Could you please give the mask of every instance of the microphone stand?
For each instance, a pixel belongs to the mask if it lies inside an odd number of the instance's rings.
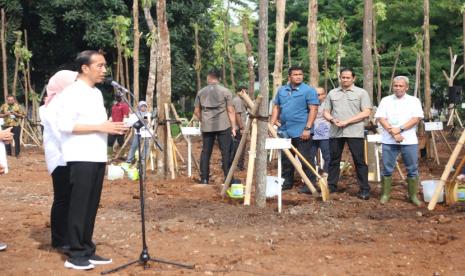
[[[127,103],[130,108],[136,115],[139,120],[132,125],[135,129],[138,143],[138,150],[139,160],[138,160],[140,200],[141,219],[142,239],[142,250],[138,259],[132,261],[112,269],[101,272],[102,275],[113,273],[126,268],[134,264],[138,264],[143,265],[145,271],[149,266],[149,262],[154,262],[178,266],[179,267],[190,269],[194,269],[195,266],[190,264],[184,264],[168,260],[157,258],[151,258],[149,254],[146,239],[145,216],[145,202],[144,191],[145,187],[144,183],[145,169],[145,154],[142,155],[141,146],[141,139],[140,128],[145,127],[159,149],[162,151],[162,148],[144,121],[141,117],[130,104],[127,98],[124,94],[126,92],[130,93],[129,91],[121,89],[117,89],[117,95],[121,97],[125,103]],[[144,149],[144,154],[146,150]]]

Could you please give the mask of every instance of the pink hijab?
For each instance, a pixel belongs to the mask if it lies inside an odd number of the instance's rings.
[[[78,72],[67,70],[61,70],[56,73],[50,78],[46,88],[47,90],[47,98],[45,104],[46,107],[54,97],[56,95],[62,92],[67,86],[71,84],[76,80],[78,73]]]

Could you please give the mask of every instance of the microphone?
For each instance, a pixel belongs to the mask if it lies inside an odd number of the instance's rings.
[[[115,81],[113,80],[111,76],[109,76],[105,78],[104,83],[106,85],[110,85],[114,87],[116,89],[125,93],[129,93],[128,89],[127,89]]]

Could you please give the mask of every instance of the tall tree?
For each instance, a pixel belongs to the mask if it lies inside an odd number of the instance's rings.
[[[167,22],[166,5],[166,0],[157,0],[156,10],[157,16],[157,23],[159,30],[158,34],[159,48],[159,56],[157,70],[157,96],[158,116],[159,120],[162,122],[166,119],[164,107],[166,102],[169,106],[171,102],[171,56],[170,35]],[[166,174],[166,166],[168,158],[167,154],[167,150],[165,150],[163,156],[159,153],[158,158],[158,174],[165,176]],[[159,127],[158,135],[163,144],[167,146],[168,142],[167,127]]]
[[[363,88],[369,93],[371,101],[373,101],[373,58],[372,54],[373,24],[373,0],[364,0],[364,7],[363,30],[363,45],[362,49],[363,55]]]
[[[373,47],[374,55],[376,66],[376,72],[377,86],[376,84],[377,91],[376,95],[377,103],[379,104],[381,100],[382,94],[382,87],[381,70],[377,40],[377,24],[378,20],[382,21],[386,19],[386,5],[382,2],[376,2],[373,6],[374,11],[373,12]]]
[[[224,46],[225,54],[228,60],[229,66],[229,70],[231,83],[231,87],[234,91],[235,90],[236,86],[235,76],[234,61],[231,52],[230,48],[229,35],[230,31],[229,14],[230,4],[229,0],[227,0],[227,6],[225,11],[223,15],[224,33]],[[227,70],[223,69],[224,73]]]
[[[318,56],[318,36],[317,38],[318,30],[318,22],[317,18],[318,12],[318,0],[310,0],[308,10],[309,8],[308,25],[308,39],[309,59],[310,69],[309,67],[310,77],[310,84],[316,88],[319,84],[319,79]]]
[[[199,42],[199,25],[196,23],[193,24],[194,30],[194,37],[195,45],[194,43],[195,51],[195,62],[194,67],[196,74],[196,90],[199,92],[202,86],[201,81],[201,72],[202,68],[201,55],[201,50]]]
[[[424,0],[423,5],[424,3],[424,21],[423,25],[424,31],[424,79],[425,77],[424,86],[424,116],[427,121],[430,117],[431,102],[430,73],[430,42],[429,19],[430,15],[429,6],[429,0]],[[426,142],[427,156],[430,157],[432,156],[430,148],[429,137],[430,136],[426,136]]]
[[[275,95],[278,89],[282,84],[282,79],[283,79],[282,75],[284,54],[284,44],[285,36],[292,26],[291,22],[285,29],[285,18],[286,0],[276,0],[276,27],[275,50],[275,57],[273,77],[273,96]]]
[[[5,13],[4,9],[1,9],[1,25],[0,40],[2,55],[3,83],[4,99],[6,102],[6,98],[8,94],[8,82],[7,63],[6,42],[6,22]]]
[[[144,0],[142,3],[143,7],[144,15],[146,22],[150,32],[149,40],[150,48],[149,66],[147,83],[146,94],[146,99],[148,110],[152,110],[154,102],[153,101],[153,97],[155,90],[157,69],[158,39],[157,29],[151,14],[150,10],[152,6],[152,0]]]
[[[140,37],[141,35],[139,31],[139,0],[133,0],[133,32],[134,38],[133,36],[134,41],[133,56],[133,91],[135,99],[134,100],[134,106],[137,106],[139,99],[139,57]],[[129,87],[129,82],[128,85]]]
[[[243,38],[246,50],[247,57],[248,77],[249,81],[248,82],[248,93],[251,98],[254,98],[255,72],[254,69],[254,65],[255,61],[252,50],[252,45],[249,38],[249,15],[246,13],[244,13],[241,20]]]
[[[258,53],[260,89],[260,93],[263,97],[264,100],[262,101],[258,112],[261,117],[268,118],[269,81],[268,76],[268,12],[269,0],[259,0],[259,33],[258,38],[259,40]],[[259,153],[256,158],[256,165],[255,169],[256,181],[255,203],[258,208],[266,208],[266,197],[265,193],[266,189],[267,157],[265,147],[265,141],[268,135],[267,127],[268,123],[266,120],[258,120],[257,152]]]

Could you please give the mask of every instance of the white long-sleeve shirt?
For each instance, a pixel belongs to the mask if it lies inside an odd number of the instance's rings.
[[[92,125],[102,124],[107,120],[107,116],[101,91],[95,87],[91,87],[83,81],[78,79],[76,82],[66,88],[58,97],[59,105],[57,116],[57,124],[58,128],[61,133],[61,146],[64,162],[78,161],[95,162],[107,162],[107,134],[98,132],[87,134],[74,134],[73,129],[77,124]]]
[[[45,159],[47,168],[50,175],[58,166],[65,166],[66,162],[64,161],[61,149],[60,140],[61,142],[61,134],[57,127],[56,121],[57,121],[58,97],[57,97],[46,106],[44,105],[39,108],[39,112],[41,123],[44,127],[43,136],[43,143],[45,155]]]

